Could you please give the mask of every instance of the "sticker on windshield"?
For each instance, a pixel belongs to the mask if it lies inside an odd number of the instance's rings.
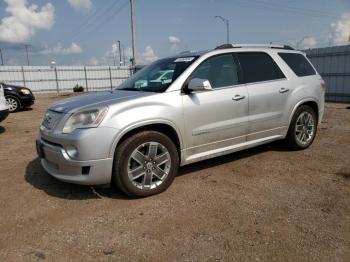
[[[173,62],[190,62],[196,57],[183,57],[182,58],[178,58]]]

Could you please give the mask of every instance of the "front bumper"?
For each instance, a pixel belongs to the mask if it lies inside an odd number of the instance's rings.
[[[62,181],[67,182],[85,185],[102,185],[109,184],[111,180],[111,172],[113,164],[113,159],[111,158],[84,161],[71,159],[63,147],[40,138],[36,141],[37,153],[41,159],[41,163],[46,172],[47,172],[54,177]]]
[[[9,114],[9,110],[4,110],[0,111],[0,122],[6,119]]]
[[[35,98],[33,94],[28,94],[30,95],[22,95],[20,96],[20,100],[22,107],[26,107],[30,106],[34,104]]]

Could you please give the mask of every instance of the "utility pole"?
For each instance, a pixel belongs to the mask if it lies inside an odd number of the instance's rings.
[[[114,52],[112,55],[113,62],[113,66],[116,66],[116,55]]]
[[[1,65],[3,66],[4,65],[3,56],[2,50],[0,47],[0,51]]]
[[[26,50],[27,62],[28,67],[30,64],[29,59],[28,48],[32,45],[28,44],[24,44],[25,50]]]
[[[229,19],[225,18],[221,16],[215,16],[215,18],[218,18],[223,21],[226,25],[227,42],[228,44],[230,43],[229,30]]]
[[[125,66],[126,65],[125,56],[125,48],[124,45],[122,51],[123,49],[123,65]]]
[[[120,40],[116,41],[118,42],[119,58],[119,67],[122,63],[122,58],[121,49],[121,45]]]
[[[132,65],[135,66],[136,64],[136,46],[135,31],[135,27],[134,22],[135,24],[134,17],[134,0],[130,0],[131,18],[131,24],[132,42],[132,56],[133,54]]]

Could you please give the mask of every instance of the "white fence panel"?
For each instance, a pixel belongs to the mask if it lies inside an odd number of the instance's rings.
[[[94,91],[111,89],[118,86],[130,76],[132,72],[132,68],[124,66],[120,67],[114,66],[57,66],[53,67],[47,66],[0,66],[0,82],[17,85],[25,86],[29,88],[34,92],[72,92],[75,85],[77,84],[84,87],[86,91]]]

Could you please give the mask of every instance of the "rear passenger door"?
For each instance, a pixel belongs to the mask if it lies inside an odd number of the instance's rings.
[[[284,109],[288,96],[292,92],[287,80],[282,72],[270,55],[264,52],[240,52],[236,54],[242,68],[243,80],[247,87],[249,98],[249,114],[248,133],[247,140],[250,141],[282,134],[283,124],[282,122]]]

